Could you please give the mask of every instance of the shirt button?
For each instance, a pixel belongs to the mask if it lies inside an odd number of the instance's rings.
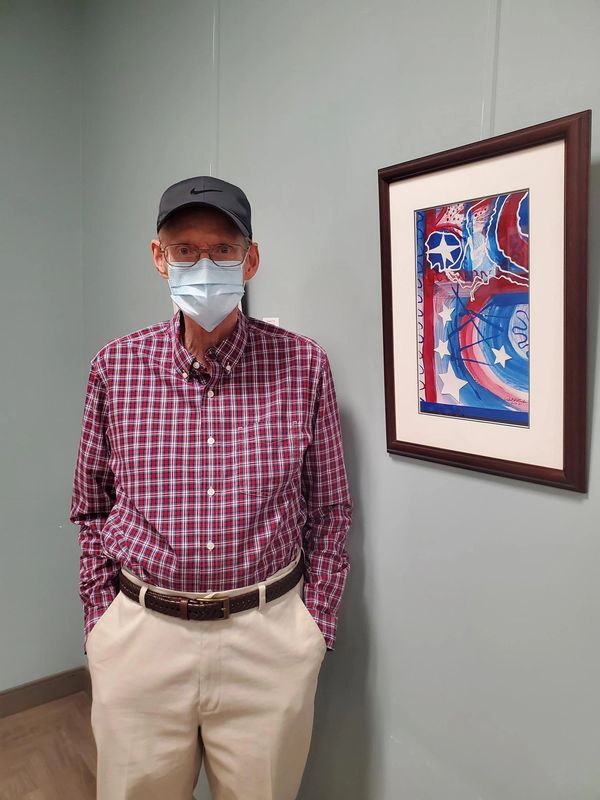
[[[185,370],[183,371],[182,372],[182,376],[187,379],[188,378],[188,374]]]
[[[213,438],[212,436],[207,439],[207,443],[210,445],[213,445],[215,441],[214,436]]]
[[[226,370],[229,371],[231,370],[231,365],[229,364],[226,365]]]
[[[194,361],[193,364],[193,368],[195,369],[199,369],[200,365],[201,364],[197,361]]]
[[[215,493],[215,489],[212,487],[210,487],[207,492],[207,493],[209,496],[213,496]]]
[[[213,550],[215,546],[214,542],[210,541],[209,541],[206,546],[208,550]]]
[[[214,391],[211,389],[207,391],[208,398],[209,396],[211,399],[214,395]]]

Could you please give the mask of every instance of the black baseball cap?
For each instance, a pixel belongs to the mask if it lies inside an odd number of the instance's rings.
[[[157,222],[157,233],[167,218],[179,210],[191,206],[210,206],[223,212],[230,218],[244,235],[252,239],[251,216],[251,208],[245,193],[237,186],[212,176],[200,176],[182,180],[168,187],[164,192],[160,200]]]

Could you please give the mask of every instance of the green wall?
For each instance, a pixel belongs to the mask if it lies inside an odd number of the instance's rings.
[[[81,420],[87,354],[83,349],[83,318],[81,172],[81,13],[75,1],[0,0],[0,341],[2,373],[0,416],[0,634],[0,691],[81,664],[81,609],[78,594],[79,543],[68,520],[68,501]]]

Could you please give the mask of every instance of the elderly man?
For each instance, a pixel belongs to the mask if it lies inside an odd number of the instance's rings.
[[[97,747],[97,800],[190,800],[203,760],[214,800],[291,800],[297,796],[311,741],[316,685],[325,652],[334,648],[338,609],[349,570],[346,536],[351,523],[352,503],[347,484],[335,390],[326,350],[312,339],[245,315],[239,307],[245,284],[259,269],[259,250],[252,237],[250,204],[241,188],[207,176],[181,180],[162,193],[152,253],[157,273],[168,282],[177,311],[171,318],[110,341],[91,359],[69,519],[80,526],[80,595],[84,609],[85,644],[93,690],[91,722]]]

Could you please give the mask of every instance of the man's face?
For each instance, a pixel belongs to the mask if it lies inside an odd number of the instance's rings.
[[[170,244],[190,244],[202,247],[219,244],[237,244],[249,249],[244,264],[244,281],[250,280],[257,271],[259,262],[258,244],[249,242],[227,216],[218,210],[207,207],[192,207],[175,213],[161,228],[157,239],[152,240],[151,245],[153,259],[159,275],[164,279],[168,279],[168,265],[160,249]],[[207,258],[207,252],[201,254],[201,258]]]

